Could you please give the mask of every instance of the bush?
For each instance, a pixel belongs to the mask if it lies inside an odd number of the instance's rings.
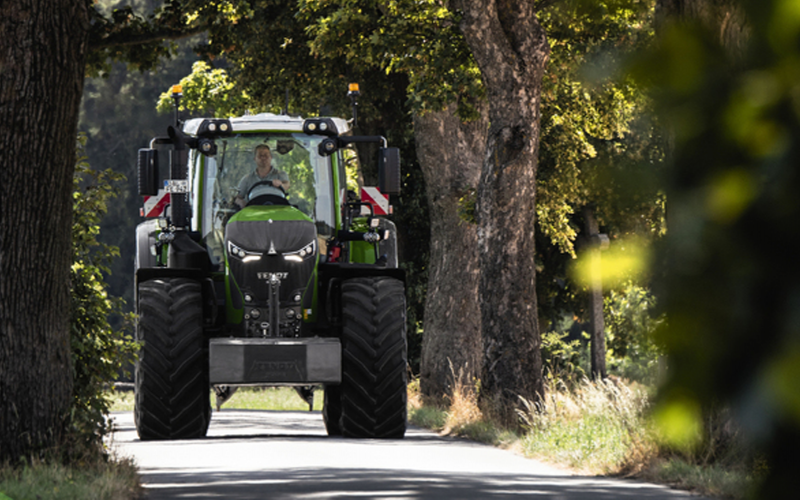
[[[70,414],[68,418],[68,434],[64,448],[69,460],[81,460],[86,455],[102,454],[102,438],[110,429],[106,418],[111,404],[108,395],[108,387],[116,378],[120,370],[135,354],[136,344],[126,332],[133,317],[122,314],[123,300],[108,296],[103,274],[111,260],[119,255],[119,249],[97,242],[100,221],[107,210],[107,202],[117,194],[113,184],[125,177],[110,170],[99,171],[91,169],[84,154],[85,136],[78,139],[78,153],[74,176],[73,211],[73,263],[71,269],[71,308],[70,337],[72,357],[73,392]],[[119,315],[123,318],[121,330],[111,328],[109,316]]]
[[[574,383],[585,377],[589,370],[589,361],[587,344],[578,339],[568,340],[569,332],[550,331],[542,334],[541,347],[543,365],[546,378],[551,382],[557,380],[569,383]]]
[[[628,379],[650,384],[655,383],[658,375],[658,364],[663,352],[656,344],[653,339],[656,328],[664,321],[664,315],[654,318],[655,298],[647,289],[636,285],[629,281],[619,290],[611,290],[604,300],[604,317],[606,341],[606,360],[608,372]]]

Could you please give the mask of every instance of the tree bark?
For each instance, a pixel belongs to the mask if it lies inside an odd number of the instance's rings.
[[[481,312],[481,327],[483,339],[483,359],[480,400],[485,410],[495,411],[500,419],[510,424],[517,423],[515,410],[519,405],[519,397],[534,401],[544,394],[535,283],[534,247],[535,185],[538,154],[541,81],[549,52],[545,33],[538,21],[533,1],[495,0],[453,0],[453,7],[463,14],[460,27],[480,69],[487,89],[490,126],[477,200]]]
[[[69,270],[72,260],[71,249],[72,177],[74,166],[78,114],[83,84],[89,20],[87,2],[64,0],[18,0],[3,3],[0,46],[0,149],[3,158],[0,170],[0,460],[15,460],[57,444],[69,405],[72,383],[68,324],[69,316]]]
[[[459,199],[477,186],[483,162],[488,124],[486,116],[474,122],[464,123],[455,115],[455,105],[446,110],[413,117],[417,155],[425,180],[431,228],[431,241],[421,365],[421,388],[424,395],[436,399],[450,393],[453,376],[461,374],[464,383],[470,384],[472,380],[480,376],[481,356],[480,318],[478,299],[478,259],[476,226],[459,217]]]
[[[603,303],[603,294],[601,276],[601,249],[599,243],[594,240],[599,234],[599,225],[592,207],[584,207],[583,212],[585,223],[586,238],[589,242],[586,251],[589,255],[591,274],[589,292],[589,305],[591,344],[591,372],[592,378],[607,378],[605,358],[606,344],[604,330]]]

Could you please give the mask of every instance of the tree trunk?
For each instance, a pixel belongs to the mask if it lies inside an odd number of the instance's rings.
[[[517,422],[515,412],[520,396],[532,401],[544,395],[535,285],[534,244],[535,190],[539,134],[539,110],[542,75],[550,51],[545,34],[537,19],[533,1],[495,0],[453,0],[454,7],[464,13],[460,27],[480,69],[487,88],[490,126],[485,157],[478,192],[477,206],[480,276],[481,319],[484,355],[480,396],[484,409],[497,412],[497,416],[509,424]]]
[[[599,234],[599,225],[592,207],[583,207],[586,237],[589,242],[586,251],[589,255],[591,276],[589,290],[589,308],[591,336],[591,372],[592,378],[607,378],[605,359],[605,343],[603,308],[603,295],[601,275],[601,249],[599,244],[596,240]]]
[[[15,460],[57,443],[69,405],[72,383],[68,324],[70,303],[68,275],[72,259],[71,250],[72,175],[74,167],[78,112],[84,78],[86,41],[89,25],[87,3],[64,0],[18,0],[3,3],[0,45],[0,150],[3,158],[0,170],[0,460]]]
[[[413,117],[417,154],[425,179],[431,227],[431,241],[421,365],[421,390],[426,396],[437,399],[451,392],[450,382],[461,373],[464,383],[470,384],[473,379],[480,376],[481,354],[480,319],[478,300],[478,259],[476,226],[459,218],[459,199],[477,186],[484,156],[488,123],[485,118],[465,124],[454,114],[455,105],[446,110]]]

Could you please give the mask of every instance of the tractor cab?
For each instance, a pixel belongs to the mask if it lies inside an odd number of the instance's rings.
[[[324,137],[307,135],[302,132],[303,120],[293,119],[297,133],[268,133],[262,132],[240,133],[216,140],[217,152],[212,158],[196,152],[192,156],[191,180],[195,186],[192,192],[199,194],[192,199],[192,230],[199,232],[213,265],[221,265],[224,259],[225,228],[232,217],[241,212],[240,219],[251,217],[258,213],[269,217],[270,207],[282,214],[290,213],[299,218],[305,217],[314,224],[322,251],[326,249],[326,241],[333,236],[337,223],[336,215],[337,193],[344,188],[343,155],[355,155],[351,150],[343,151],[336,155],[326,156],[319,155],[319,146]],[[266,179],[246,186],[246,192],[239,192],[245,178],[256,175],[255,148],[267,144],[272,154],[272,174],[283,173],[288,177],[289,188],[285,190],[274,185],[272,179],[278,177],[269,175]],[[287,118],[273,115],[255,115],[262,127],[267,120],[279,120],[282,128],[287,128]]]

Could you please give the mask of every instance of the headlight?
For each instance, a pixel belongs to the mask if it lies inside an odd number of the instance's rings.
[[[241,248],[229,241],[228,244],[228,251],[230,255],[237,257],[244,262],[257,261],[261,259],[261,254],[256,252],[250,252],[245,250]]]
[[[310,243],[297,251],[284,253],[283,255],[285,260],[297,262],[302,262],[306,257],[313,256],[316,251],[316,242],[315,240]]]

